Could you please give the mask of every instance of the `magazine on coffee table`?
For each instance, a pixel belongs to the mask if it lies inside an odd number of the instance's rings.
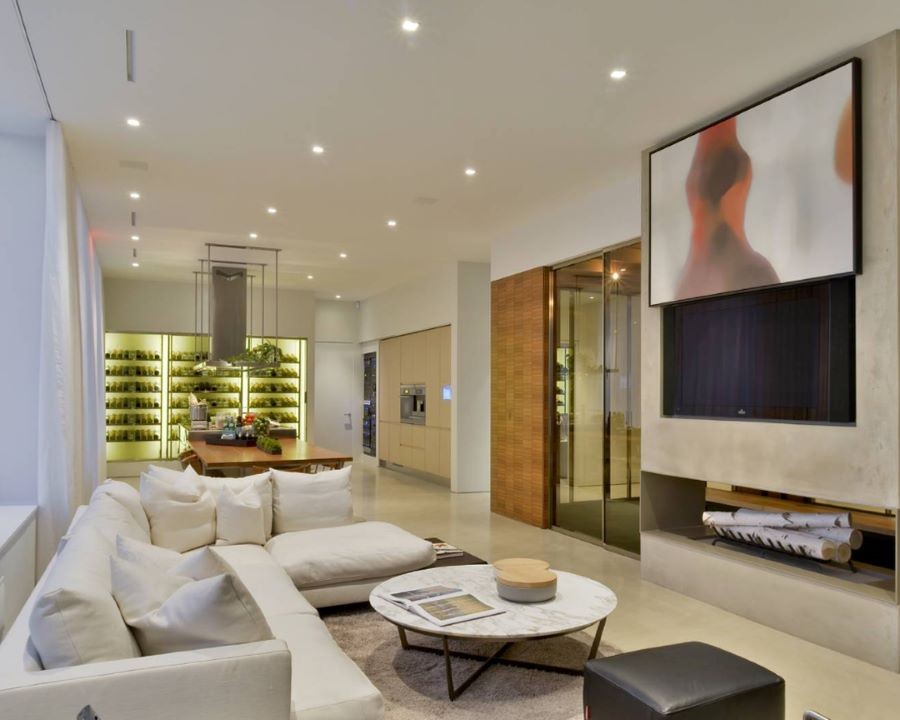
[[[382,595],[383,599],[408,610],[439,626],[444,626],[499,614],[505,610],[492,607],[460,588],[438,585]]]

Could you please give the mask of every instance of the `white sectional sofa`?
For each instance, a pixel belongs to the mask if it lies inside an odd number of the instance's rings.
[[[135,540],[150,543],[149,525],[126,488],[120,483],[100,486],[88,506],[79,510],[68,535],[0,647],[0,718],[23,720],[74,720],[83,707],[90,704],[102,720],[309,720],[374,719],[383,717],[383,698],[356,664],[339,649],[319,616],[316,608],[365,601],[371,589],[384,578],[430,565],[435,559],[431,544],[394,526],[378,522],[361,522],[276,534],[264,545],[214,545],[211,549],[226,570],[239,578],[260,608],[275,639],[235,645],[87,663],[45,670],[30,637],[29,618],[47,589],[57,587],[61,576],[76,577],[86,560],[77,556],[84,544],[73,541],[80,533],[97,531],[106,538],[104,549],[114,556],[117,536],[126,533]],[[91,592],[106,593],[105,578],[84,577]],[[110,512],[109,490],[127,512]],[[146,522],[128,523],[128,513]]]

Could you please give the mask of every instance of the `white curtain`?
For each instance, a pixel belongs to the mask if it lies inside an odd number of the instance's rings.
[[[38,490],[38,570],[42,570],[52,556],[78,505],[83,504],[99,481],[104,455],[100,439],[103,410],[102,379],[103,336],[101,278],[88,230],[87,222],[67,156],[64,139],[59,125],[52,121],[47,128],[45,142],[46,183],[44,248],[41,307],[41,340],[39,357],[37,486]]]

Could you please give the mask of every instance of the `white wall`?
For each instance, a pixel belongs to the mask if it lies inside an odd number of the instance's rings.
[[[360,310],[360,341],[365,343],[446,325],[451,325],[451,379],[453,394],[451,409],[451,489],[455,492],[487,492],[490,486],[490,267],[487,263],[447,263],[441,269],[362,302]]]
[[[540,209],[530,216],[511,226],[495,233],[491,250],[491,279],[495,280],[540,266],[550,266],[638,238],[641,231],[641,188],[640,159],[635,157],[633,170],[624,174],[623,178],[615,184],[587,189],[568,198]]]
[[[459,263],[458,272],[457,321],[455,336],[455,361],[452,365],[453,386],[455,391],[452,413],[451,453],[455,466],[451,485],[456,492],[488,491],[490,487],[490,342],[490,265],[478,263]]]
[[[420,278],[368,299],[361,303],[359,341],[365,342],[455,323],[457,308],[457,263],[447,263],[437,272],[431,272]]]
[[[0,316],[0,335],[8,345],[0,360],[7,417],[0,439],[0,455],[4,458],[0,470],[0,504],[31,504],[36,503],[37,415],[38,364],[41,305],[41,280],[43,253],[45,178],[43,139],[27,138],[0,134],[0,252],[4,260],[0,263],[0,306],[5,310]]]

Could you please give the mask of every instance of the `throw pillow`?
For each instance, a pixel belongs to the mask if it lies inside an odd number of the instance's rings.
[[[110,557],[115,551],[113,543],[94,527],[86,526],[71,536],[63,551],[56,556],[44,582],[41,595],[37,600],[29,618],[30,639],[44,669],[51,669],[103,661],[139,657],[140,649],[124,621],[111,592]]]
[[[149,522],[140,500],[140,494],[136,488],[127,483],[108,479],[95,489],[91,497],[91,501],[101,494],[107,495],[117,501],[131,513],[135,520],[148,536],[150,532]]]
[[[119,535],[116,544],[116,554],[122,559],[150,565],[159,570],[170,574],[185,576],[195,580],[203,579],[223,573],[227,569],[218,556],[206,546],[181,554],[169,549],[138,541]]]
[[[266,541],[265,521],[261,499],[255,488],[251,485],[238,495],[226,484],[221,490],[216,500],[217,524],[217,544],[227,545],[246,544],[264,545]]]
[[[210,492],[195,478],[182,474],[173,481],[166,480],[152,474],[142,473],[140,483],[141,501],[149,519],[153,544],[181,552],[214,543],[216,536],[215,500]]]
[[[349,524],[353,522],[353,512],[350,480],[351,466],[341,469],[312,474],[289,472],[272,469],[273,497],[273,529],[276,534],[300,530]]]
[[[215,477],[199,475],[189,466],[185,471],[185,475],[199,478],[212,493],[217,498],[223,487],[228,486],[235,494],[240,495],[251,486],[259,494],[264,515],[265,529],[267,540],[272,534],[273,519],[272,502],[272,488],[269,470],[263,473],[236,478],[226,477]]]
[[[143,654],[150,655],[267,640],[273,637],[270,629],[254,598],[235,575],[225,574],[197,581],[163,572],[152,566],[115,557],[111,559],[112,591],[125,621],[132,629]]]
[[[92,527],[107,537],[111,545],[114,545],[116,536],[120,534],[139,540],[149,541],[150,535],[135,519],[130,511],[111,496],[103,493],[93,495],[89,504],[72,525],[67,534],[68,538],[75,535],[85,528]]]

